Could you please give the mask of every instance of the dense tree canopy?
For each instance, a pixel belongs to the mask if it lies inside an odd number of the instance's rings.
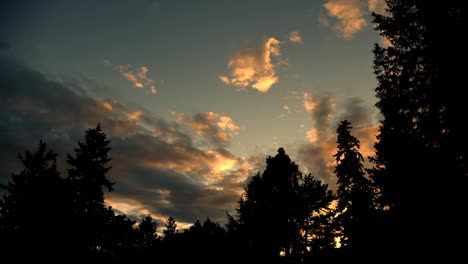
[[[452,241],[457,238],[455,234],[465,230],[464,202],[463,187],[467,182],[467,127],[463,125],[464,107],[460,86],[463,82],[462,68],[459,63],[466,53],[462,47],[462,33],[466,13],[461,1],[445,1],[441,2],[416,0],[404,1],[387,1],[388,7],[386,14],[374,14],[374,26],[390,43],[389,47],[376,45],[375,50],[374,69],[379,83],[376,89],[377,105],[383,117],[380,127],[380,132],[375,145],[376,155],[373,160],[374,166],[370,173],[380,193],[380,206],[388,211],[388,219],[392,219],[386,229],[391,230],[383,247],[389,247],[391,251],[407,253],[413,257],[429,250],[444,255],[453,255],[446,250],[454,250],[456,245],[449,246],[441,241]],[[439,211],[451,212],[452,217],[447,217]],[[419,242],[419,251],[414,247]],[[401,243],[393,242],[401,239]]]
[[[277,261],[280,255],[289,260],[298,260],[303,259],[307,256],[312,245],[315,251],[324,250],[324,245],[316,242],[327,240],[332,248],[335,238],[330,236],[333,232],[324,232],[326,226],[322,225],[327,217],[329,207],[334,197],[326,185],[322,184],[310,175],[304,176],[299,170],[297,165],[289,158],[284,149],[280,148],[277,155],[273,157],[269,156],[266,160],[267,166],[263,173],[259,173],[251,178],[246,187],[244,194],[238,202],[237,213],[237,219],[231,218],[230,226],[236,228],[241,235],[241,243],[250,245],[245,249],[260,259],[265,258],[272,262]]]

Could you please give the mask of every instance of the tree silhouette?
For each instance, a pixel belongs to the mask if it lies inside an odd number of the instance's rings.
[[[165,239],[169,239],[170,237],[175,235],[177,230],[177,224],[173,217],[171,215],[166,221],[165,227],[163,230],[164,237]]]
[[[310,174],[309,174],[304,177],[300,190],[303,209],[301,219],[303,219],[301,230],[305,231],[306,235],[301,243],[301,247],[303,251],[301,255],[304,255],[304,249],[310,248],[308,249],[314,257],[321,256],[328,256],[333,253],[337,245],[336,244],[337,230],[340,228],[334,225],[334,219],[336,212],[331,205],[336,198],[326,184],[322,184],[320,180],[316,179]]]
[[[109,181],[106,174],[112,167],[107,165],[111,159],[107,156],[111,148],[109,146],[110,142],[107,138],[107,136],[102,130],[99,123],[94,129],[86,129],[84,142],[78,142],[78,147],[74,149],[75,153],[75,157],[74,157],[67,153],[67,163],[71,166],[68,170],[69,177],[77,186],[77,199],[87,207],[87,203],[91,204],[102,204],[104,201],[103,187],[107,187],[108,191],[112,191],[114,183]]]
[[[392,44],[384,47],[377,45],[374,49],[374,70],[379,83],[376,89],[377,105],[383,117],[375,146],[376,156],[372,159],[374,166],[370,173],[380,192],[380,204],[389,220],[383,229],[389,230],[385,240],[380,243],[390,251],[414,257],[430,252],[435,255],[447,257],[459,255],[462,250],[455,244],[448,245],[445,241],[455,241],[458,235],[466,235],[466,217],[463,212],[466,207],[463,189],[467,182],[467,128],[464,124],[464,100],[459,87],[464,80],[464,73],[458,62],[464,60],[465,49],[462,39],[466,16],[463,4],[458,1],[447,1],[441,2],[410,0],[406,1],[388,0],[387,14],[373,14],[375,28]],[[450,217],[437,211],[450,212]],[[422,228],[423,225],[431,228]]]
[[[144,249],[149,249],[153,248],[156,244],[158,239],[157,230],[157,222],[155,222],[153,218],[149,215],[142,219],[138,226],[138,229],[140,236],[141,241],[140,244]]]
[[[67,154],[67,162],[69,165],[67,180],[73,191],[73,204],[74,214],[71,220],[76,227],[72,232],[74,239],[72,247],[76,250],[73,254],[85,257],[92,257],[97,254],[98,255],[106,254],[113,251],[114,244],[108,242],[105,231],[108,225],[117,223],[119,225],[127,219],[115,219],[115,214],[111,208],[106,208],[104,201],[104,193],[103,188],[106,187],[109,191],[113,191],[113,183],[107,179],[107,172],[112,168],[108,164],[111,159],[108,157],[108,153],[111,149],[106,135],[98,124],[96,128],[86,129],[83,143],[78,140],[78,147],[74,148],[75,156]],[[104,248],[107,244],[111,248]]]
[[[375,212],[373,201],[373,192],[370,180],[366,178],[363,163],[364,159],[359,151],[360,147],[360,143],[358,139],[351,134],[351,123],[346,120],[342,120],[337,129],[337,152],[334,156],[336,160],[337,164],[335,168],[335,173],[337,177],[337,194],[338,202],[337,207],[340,215],[336,218],[342,230],[341,246],[356,254],[362,255],[369,250],[371,245],[370,228]]]
[[[311,227],[318,224],[318,215],[322,215],[319,211],[330,205],[333,195],[327,191],[327,187],[314,180],[310,174],[303,183],[303,176],[298,167],[286,154],[283,148],[279,148],[277,155],[273,157],[269,156],[266,160],[267,166],[262,175],[259,173],[251,178],[246,187],[243,195],[238,202],[236,219],[231,217],[228,227],[240,233],[242,244],[247,245],[247,251],[254,256],[254,260],[261,260],[274,262],[278,260],[281,253],[283,261],[296,261],[302,259],[307,252],[309,244],[309,235],[313,233]]]
[[[134,227],[135,222],[123,215],[116,215],[112,208],[105,206],[102,187],[106,186],[111,190],[112,183],[106,179],[106,174],[110,167],[106,164],[111,160],[106,156],[110,149],[108,140],[99,125],[94,129],[87,129],[85,136],[85,143],[79,143],[79,147],[75,149],[76,157],[69,156],[68,160],[71,167],[67,178],[61,178],[56,165],[57,154],[48,148],[44,142],[40,141],[37,150],[33,152],[27,150],[18,157],[24,167],[19,174],[12,174],[12,180],[1,187],[7,191],[0,200],[0,228],[2,256],[10,260],[19,261],[28,261],[32,255],[36,261],[81,261],[85,260],[122,261],[135,257],[139,243],[137,231]]]
[[[68,204],[66,186],[56,167],[56,153],[48,148],[44,142],[40,141],[37,150],[33,152],[26,150],[23,155],[17,155],[23,166],[22,171],[18,174],[12,174],[12,180],[5,185],[0,186],[7,191],[0,201],[0,213],[1,247],[5,254],[17,260],[21,260],[28,257],[20,252],[29,252],[33,254],[39,259],[53,259],[56,250],[60,251],[64,246],[63,241],[67,236],[60,230],[69,224],[60,220],[71,204]],[[48,243],[44,244],[45,239]]]

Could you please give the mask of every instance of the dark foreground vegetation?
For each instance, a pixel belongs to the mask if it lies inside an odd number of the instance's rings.
[[[207,218],[196,222],[187,230],[178,230],[176,220],[169,216],[164,227],[158,227],[156,221],[149,215],[136,222],[105,205],[104,192],[113,190],[114,183],[109,181],[111,143],[100,126],[86,130],[83,138],[66,158],[68,172],[60,174],[56,166],[57,154],[41,141],[35,149],[18,155],[24,167],[19,173],[12,174],[11,180],[2,187],[6,193],[0,200],[0,255],[2,263],[45,260],[67,262],[85,260],[115,262],[126,262],[142,260],[154,262],[231,263],[312,263],[357,261],[382,263],[404,261],[452,263],[465,260],[467,219],[467,137],[464,69],[463,64],[466,58],[464,35],[465,9],[460,1],[389,0],[386,15],[372,14],[375,27],[392,45],[374,47],[374,70],[379,83],[376,88],[377,106],[382,116],[375,144],[376,155],[368,158],[372,166],[365,168],[359,140],[352,135],[352,124],[344,119],[337,127],[336,177],[337,191],[333,192],[313,175],[303,174],[281,147],[275,156],[266,157],[266,169],[251,178],[236,206],[236,214],[226,214],[228,224],[221,225]]]

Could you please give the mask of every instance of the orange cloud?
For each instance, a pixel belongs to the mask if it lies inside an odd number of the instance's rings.
[[[154,94],[157,93],[157,89],[154,80],[147,76],[147,74],[149,70],[146,66],[142,66],[134,70],[130,69],[133,67],[129,64],[125,65],[118,65],[115,67],[117,71],[121,73],[122,76],[133,84],[133,87],[138,88],[143,88],[147,87],[150,91],[150,92]]]
[[[234,157],[226,154],[218,150],[213,150],[199,151],[190,153],[190,149],[174,147],[174,151],[178,154],[178,160],[176,161],[152,159],[149,156],[148,159],[138,161],[142,166],[154,169],[159,169],[175,171],[186,174],[189,173],[197,177],[197,181],[208,186],[215,184],[224,179],[224,177],[233,171],[243,168],[245,162],[243,159]],[[247,175],[242,175],[242,177],[247,177]]]
[[[114,110],[113,109],[112,106],[109,102],[103,101],[102,104],[104,108],[110,111]]]
[[[387,6],[385,0],[368,0],[368,8],[370,12],[374,12],[378,14],[382,14],[385,13],[385,10]]]
[[[323,5],[323,6],[326,11],[326,15],[321,15],[319,18],[319,23],[326,27],[331,27],[338,32],[338,36],[344,39],[352,39],[356,33],[366,27],[368,23],[364,17],[372,12],[382,14],[385,12],[386,6],[385,0],[330,0]],[[334,17],[337,21],[334,23],[330,22],[329,17]]]
[[[198,135],[203,137],[213,144],[218,145],[225,145],[229,143],[232,136],[238,134],[239,126],[235,123],[231,117],[223,115],[213,112],[207,112],[193,116],[195,117],[190,117],[183,113],[176,114],[177,121],[184,126],[189,128],[193,131]]]
[[[306,111],[310,113],[311,112],[313,111],[316,105],[316,103],[314,99],[310,93],[306,92],[305,91],[303,95],[304,103],[304,107]]]
[[[377,125],[372,125],[374,126],[370,126],[353,128],[353,132],[352,132],[355,136],[355,137],[359,139],[361,144],[360,152],[365,158],[371,156],[375,155],[374,143],[379,132],[379,126]]]
[[[127,116],[129,120],[133,120],[135,121],[139,119],[140,119],[143,114],[143,112],[141,111],[133,111],[135,112],[128,113]]]
[[[263,93],[268,92],[271,87],[278,82],[279,79],[275,69],[278,63],[274,63],[273,59],[279,59],[280,55],[280,41],[275,38],[271,37],[269,38],[265,38],[258,49],[249,48],[238,52],[235,56],[230,59],[228,63],[228,67],[231,71],[231,77],[224,75],[219,76],[221,81],[226,84],[235,86],[239,88],[245,88],[249,86]]]
[[[298,31],[295,31],[291,32],[289,39],[291,42],[296,43],[302,44],[302,37]]]
[[[358,0],[330,0],[323,5],[326,10],[328,16],[336,18],[339,21],[332,26],[337,32],[338,32],[339,36],[345,39],[352,39],[355,33],[367,26],[367,22],[364,18],[365,11],[365,6],[362,1]],[[324,22],[322,17],[321,23],[325,26],[330,26],[329,22]]]
[[[307,133],[307,137],[309,140],[309,142],[314,143],[318,140],[318,136],[317,129],[315,128],[311,128]]]

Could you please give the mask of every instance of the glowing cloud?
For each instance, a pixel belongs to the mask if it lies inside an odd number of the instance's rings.
[[[138,120],[142,117],[143,113],[142,111],[135,111],[127,114],[129,120]]]
[[[231,77],[224,75],[219,76],[221,81],[226,84],[235,86],[239,88],[246,88],[250,86],[254,89],[264,93],[268,92],[271,87],[278,82],[279,79],[275,69],[279,63],[272,60],[275,59],[280,60],[280,41],[275,38],[271,37],[264,39],[259,48],[256,49],[250,48],[239,51],[236,55],[229,60],[228,67],[231,71]]]
[[[239,126],[235,123],[231,117],[223,115],[213,112],[204,112],[196,115],[192,118],[183,113],[176,114],[177,120],[180,124],[191,129],[195,134],[200,136],[216,146],[225,146],[229,144],[232,136],[238,134]]]
[[[366,1],[360,0],[330,0],[323,5],[323,6],[326,11],[326,14],[319,17],[319,23],[326,27],[331,27],[337,31],[339,37],[349,40],[353,38],[354,34],[366,27],[370,23],[365,18],[366,15],[370,15],[371,11],[380,14],[385,13],[386,5],[385,0],[370,0]],[[336,23],[331,23],[328,17],[332,17],[337,20]]]
[[[102,104],[104,108],[110,111],[114,110],[113,109],[112,106],[109,102],[103,101]]]
[[[311,128],[307,133],[307,137],[311,143],[315,143],[318,139],[318,135],[317,130],[316,128]]]
[[[302,37],[298,31],[294,31],[290,33],[289,40],[294,43],[297,43],[302,44]]]
[[[358,0],[330,0],[323,5],[326,10],[328,16],[336,18],[339,21],[331,26],[337,31],[339,36],[345,39],[352,39],[355,33],[367,26],[367,22],[364,18],[365,11],[365,6],[362,1]],[[330,25],[329,21],[325,22],[322,17],[321,23],[325,26],[329,26]]]
[[[314,110],[316,103],[313,98],[311,94],[307,92],[304,92],[303,96],[304,100],[304,107],[306,111],[310,113],[311,112]]]
[[[385,0],[368,0],[368,8],[370,12],[374,12],[378,14],[382,14],[384,13],[387,6],[385,2]]]
[[[129,64],[125,65],[117,65],[115,68],[123,77],[132,83],[134,88],[143,88],[147,87],[150,91],[150,92],[154,94],[157,93],[157,89],[154,80],[147,76],[147,74],[149,70],[146,66],[142,66],[136,69],[137,70],[132,70],[132,66]]]

